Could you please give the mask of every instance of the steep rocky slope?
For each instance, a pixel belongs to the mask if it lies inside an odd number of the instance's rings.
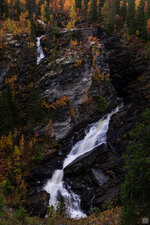
[[[74,192],[81,196],[81,207],[86,213],[91,213],[94,206],[102,208],[103,202],[113,200],[115,204],[119,204],[120,186],[124,178],[125,172],[123,168],[123,155],[128,144],[128,133],[140,120],[141,113],[150,105],[149,62],[144,58],[144,54],[140,54],[139,47],[131,49],[127,48],[118,36],[109,36],[103,28],[96,28],[76,29],[69,32],[64,29],[56,34],[56,41],[50,41],[46,35],[42,40],[42,44],[46,57],[36,66],[36,51],[28,47],[28,37],[23,37],[18,40],[8,36],[9,55],[8,53],[9,62],[7,66],[3,63],[1,67],[1,80],[7,71],[6,77],[12,76],[18,73],[18,79],[14,82],[19,84],[22,94],[17,96],[18,102],[21,107],[23,121],[27,121],[26,114],[27,113],[26,106],[29,92],[34,80],[35,89],[40,89],[40,97],[42,101],[45,101],[49,109],[47,111],[48,117],[53,121],[54,131],[54,136],[58,143],[57,151],[52,152],[52,149],[46,149],[46,156],[42,164],[31,172],[30,176],[26,177],[27,187],[27,206],[33,214],[44,216],[50,196],[44,191],[40,191],[45,183],[52,175],[55,169],[61,168],[63,160],[71,149],[72,145],[84,137],[84,128],[89,124],[100,119],[123,101],[124,105],[117,114],[112,117],[109,128],[106,146],[102,145],[94,150],[79,158],[65,169],[65,184],[69,184]],[[37,126],[32,128],[32,132],[36,132],[40,136],[44,135],[45,128],[48,126],[47,121]],[[57,101],[65,96],[65,104],[59,108],[52,108]],[[16,55],[10,56],[14,51]],[[91,38],[94,35],[95,39]]]

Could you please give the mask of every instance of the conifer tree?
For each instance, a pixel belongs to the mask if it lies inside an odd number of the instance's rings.
[[[104,4],[105,0],[99,0],[98,11],[98,17],[100,21],[102,16],[101,11]]]
[[[125,20],[127,15],[127,0],[123,0],[122,4],[120,8],[120,15],[122,16],[123,20]]]
[[[110,17],[109,12],[109,4],[108,0],[106,0],[102,8],[101,13],[104,19],[105,26],[108,26],[109,22],[109,15]]]
[[[145,6],[145,2],[142,0],[140,0],[139,6],[138,6],[136,14],[136,28],[139,34],[139,37],[144,38],[142,39],[146,38],[146,19],[144,10]]]
[[[75,0],[75,3],[76,9],[81,9],[82,3],[82,1],[80,0]]]
[[[113,4],[114,6],[114,12],[115,16],[117,13],[119,16],[120,12],[120,0],[114,0]]]
[[[147,4],[146,17],[147,21],[150,17],[150,0],[147,0]]]
[[[83,0],[82,11],[83,9],[83,14],[86,15],[87,13],[88,8],[88,4],[89,0]]]
[[[128,4],[127,15],[127,23],[129,31],[129,34],[134,34],[136,30],[135,27],[135,0],[128,0]]]
[[[91,22],[95,22],[97,19],[97,0],[91,0],[91,4],[90,13],[90,20]]]
[[[8,14],[8,9],[6,0],[0,0],[0,18],[4,17],[3,16],[4,14],[7,18]]]
[[[15,4],[15,8],[17,13],[16,17],[17,16],[18,19],[21,13],[21,11],[20,0],[16,0]]]

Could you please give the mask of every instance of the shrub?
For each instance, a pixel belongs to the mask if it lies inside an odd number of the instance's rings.
[[[27,214],[26,210],[22,207],[20,206],[16,211],[14,215],[13,214],[14,219],[16,219],[18,221],[22,222],[22,224],[25,224],[27,220]]]
[[[97,111],[100,112],[104,112],[108,106],[108,103],[105,97],[101,96],[96,96],[93,98],[95,102],[97,107]]]
[[[42,101],[40,95],[40,90],[32,90],[30,93],[28,104],[28,113],[29,119],[32,124],[36,125],[42,122],[43,119],[44,121],[45,115],[46,114],[43,106],[42,105]]]
[[[147,42],[145,49],[146,51],[145,57],[146,59],[150,59],[150,42]]]
[[[34,157],[34,161],[37,165],[38,164],[43,160],[43,156],[41,150],[40,152],[40,148],[38,144],[36,144],[35,151],[36,149],[36,153]]]

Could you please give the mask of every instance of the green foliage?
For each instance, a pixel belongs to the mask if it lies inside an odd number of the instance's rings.
[[[13,218],[17,221],[15,222],[19,221],[23,223],[21,224],[25,224],[27,220],[27,214],[26,210],[22,207],[20,207],[15,211],[15,215],[14,213]]]
[[[109,3],[108,0],[106,0],[101,10],[101,13],[104,19],[104,23],[106,27],[108,26],[110,19],[109,7]]]
[[[97,107],[97,111],[100,112],[104,112],[108,106],[108,103],[105,97],[101,96],[94,96],[93,98],[95,102]]]
[[[145,47],[146,52],[145,57],[146,59],[150,59],[150,42],[147,42],[146,46]]]
[[[149,156],[150,150],[150,109],[143,114],[143,122],[136,126],[136,127],[130,134],[131,140],[129,144],[125,158],[125,163],[126,175],[124,183],[122,186],[122,197],[123,209],[121,217],[121,225],[127,225],[129,224],[134,225],[140,223],[141,218],[150,216],[150,201],[149,203],[150,195],[150,190],[149,186],[150,180],[150,160]]]
[[[40,94],[40,90],[39,90],[35,89],[37,90],[32,90],[30,93],[28,103],[28,114],[29,122],[35,125],[40,124],[44,119],[46,115],[44,108],[42,105],[42,102]]]
[[[136,30],[135,21],[135,0],[128,0],[128,7],[127,14],[127,18],[126,18],[129,30],[129,34],[134,34]]]
[[[0,193],[0,216],[2,212],[3,214],[4,210],[4,199],[2,195]]]
[[[4,188],[5,189],[3,189],[6,194],[10,194],[12,192],[13,188],[13,186],[10,180],[7,178],[6,181]]]
[[[43,155],[40,149],[40,146],[37,144],[36,143],[35,150],[36,152],[34,157],[34,161],[37,165],[38,164],[41,162],[42,162],[43,158]]]
[[[93,213],[97,216],[100,214],[101,210],[100,208],[96,207],[93,208]]]
[[[63,197],[61,195],[59,201],[59,202],[57,206],[57,211],[56,209],[57,213],[58,213],[63,216],[67,215],[66,214],[66,209],[67,211],[65,201]]]
[[[96,0],[92,0],[91,3],[90,16],[90,22],[94,22],[97,21],[97,1]]]
[[[3,135],[8,135],[9,132],[12,131],[19,120],[18,111],[17,106],[11,92],[11,90],[9,87],[8,89],[4,91],[0,90],[0,138]]]
[[[144,11],[145,11],[145,2],[142,0],[141,0],[137,10],[136,13],[136,19],[135,17],[136,25],[136,29],[138,32],[139,34],[137,35],[143,39],[146,39],[147,34],[146,33],[146,15]]]

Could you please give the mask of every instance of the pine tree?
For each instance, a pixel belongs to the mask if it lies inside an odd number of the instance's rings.
[[[147,4],[146,17],[147,21],[150,17],[150,0],[147,0]]]
[[[90,22],[94,22],[97,21],[97,0],[91,0],[91,4],[90,13]]]
[[[18,19],[21,13],[21,9],[20,0],[16,0],[15,5],[15,7],[17,14],[16,16]]]
[[[81,9],[82,3],[82,1],[80,0],[75,0],[75,3],[76,9]]]
[[[150,110],[147,110],[143,115],[142,123],[138,124],[134,130],[130,134],[130,141],[127,150],[125,158],[125,165],[126,173],[125,180],[122,186],[122,203],[123,205],[121,219],[121,225],[128,225],[141,224],[141,218],[150,216],[150,190],[149,186],[150,182],[150,159],[149,155],[150,151]]]
[[[101,0],[99,1],[98,10],[98,17],[100,21],[102,18],[102,16],[101,11],[104,4],[105,0]]]
[[[104,19],[105,26],[108,26],[110,17],[109,10],[109,4],[108,0],[106,0],[106,1],[103,6],[101,12],[102,15]]]
[[[0,18],[4,17],[3,16],[4,14],[7,18],[8,14],[8,8],[6,0],[0,0]]]
[[[115,16],[117,13],[119,16],[120,12],[120,0],[114,0],[113,4],[114,6],[114,12]]]
[[[123,20],[125,20],[127,15],[127,0],[123,0],[122,4],[120,8],[120,15],[122,16]]]
[[[88,8],[88,4],[89,0],[83,0],[82,11],[83,9],[83,14],[86,15],[87,13]]]
[[[129,34],[134,34],[136,30],[135,27],[135,0],[128,0],[128,4],[127,15],[127,23],[129,31]]]
[[[140,37],[143,39],[147,38],[146,37],[146,19],[144,10],[145,6],[145,2],[142,0],[140,0],[139,6],[138,6],[136,14],[136,28],[139,34],[139,38]]]

